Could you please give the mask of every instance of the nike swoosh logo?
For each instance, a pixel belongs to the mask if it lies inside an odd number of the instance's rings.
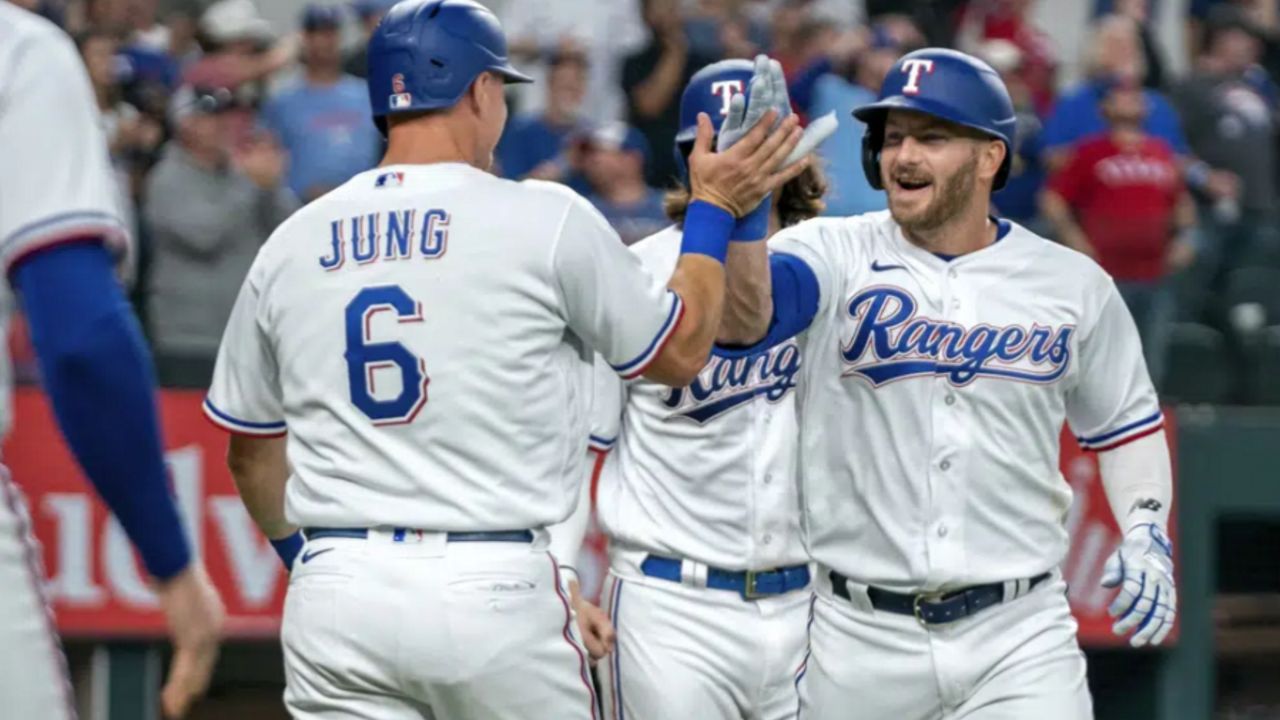
[[[892,270],[899,270],[906,269],[904,265],[897,264],[887,265],[881,265],[878,260],[873,260],[871,266],[871,270],[875,272],[882,272]]]
[[[322,554],[332,551],[335,548],[326,548],[310,552],[304,552],[301,558],[301,562],[305,564]]]

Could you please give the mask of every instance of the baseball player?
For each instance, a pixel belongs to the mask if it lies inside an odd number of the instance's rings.
[[[179,717],[206,688],[216,659],[223,611],[217,594],[192,551],[169,490],[156,409],[150,360],[137,323],[115,277],[113,252],[122,252],[127,242],[114,200],[105,139],[99,127],[89,79],[70,38],[46,20],[0,0],[0,151],[5,171],[0,177],[0,266],[26,312],[46,391],[61,429],[84,472],[123,527],[156,583],[155,589],[170,626],[175,652],[169,678],[161,694],[164,712]],[[42,587],[45,580],[22,495],[0,466],[0,706],[5,717],[59,720],[75,716],[65,664]],[[0,361],[0,435],[11,422],[9,361]],[[16,298],[0,290],[0,338]]]
[[[369,43],[369,90],[374,118],[389,142],[382,166],[361,174],[291,216],[265,243],[246,279],[228,325],[205,406],[211,420],[233,432],[228,461],[248,509],[292,569],[283,622],[287,706],[294,718],[583,719],[597,715],[587,664],[556,561],[547,551],[547,527],[568,517],[579,495],[591,392],[589,359],[598,351],[619,374],[684,386],[703,368],[718,327],[723,296],[723,260],[734,221],[805,167],[803,162],[779,170],[800,139],[795,120],[766,117],[728,152],[711,153],[711,119],[702,117],[690,162],[693,192],[680,259],[668,284],[653,279],[585,200],[562,186],[536,181],[514,183],[486,173],[507,115],[503,84],[529,80],[509,64],[503,33],[494,15],[472,0],[405,0],[388,12]]]
[[[989,215],[989,197],[1007,178],[1015,117],[1008,94],[993,69],[973,58],[951,50],[926,49],[903,56],[888,73],[877,101],[853,111],[869,127],[862,157],[869,182],[887,192],[889,210],[855,217],[813,220],[781,231],[768,246],[745,244],[763,262],[736,264],[729,283],[724,340],[769,348],[795,335],[804,361],[799,384],[801,485],[809,550],[819,569],[807,660],[798,678],[801,718],[1028,718],[1076,720],[1092,717],[1085,667],[1058,567],[1069,545],[1064,522],[1072,494],[1058,470],[1060,430],[1065,419],[1084,447],[1099,452],[1103,484],[1125,538],[1107,565],[1103,585],[1120,589],[1110,610],[1134,646],[1161,642],[1174,623],[1176,604],[1170,545],[1165,533],[1171,498],[1171,470],[1159,406],[1143,361],[1136,328],[1111,279],[1089,258]]]
[[[615,650],[600,671],[607,718],[775,719],[795,716],[794,672],[804,656],[811,572],[800,534],[800,507],[795,476],[796,447],[795,386],[802,361],[795,341],[786,341],[740,360],[712,357],[693,382],[679,388],[645,379],[624,381],[598,361],[591,447],[602,454],[613,450],[600,475],[597,510],[599,522],[608,536],[611,566],[603,602],[617,634]],[[747,60],[725,60],[699,70],[683,91],[675,152],[681,168],[691,152],[700,112],[711,116],[719,132],[729,116],[734,96],[743,94],[750,107],[786,106],[785,81],[765,61],[760,73]],[[763,217],[765,233],[818,215],[825,183],[815,168],[785,185]],[[688,195],[683,185],[668,196],[668,213],[676,224],[630,247],[655,277],[669,274],[677,262]]]

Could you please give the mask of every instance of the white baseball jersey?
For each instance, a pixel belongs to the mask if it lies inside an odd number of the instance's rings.
[[[813,269],[820,287],[819,311],[799,342],[804,360],[800,386],[801,470],[810,549],[815,560],[859,582],[902,591],[929,590],[1030,577],[1059,565],[1069,540],[1064,523],[1072,493],[1059,471],[1059,437],[1065,419],[1086,448],[1103,449],[1155,431],[1163,420],[1143,359],[1136,327],[1108,274],[1086,257],[1002,220],[997,243],[949,262],[907,241],[887,211],[849,218],[817,219],[780,232],[770,247],[797,256]]]
[[[99,115],[88,75],[70,38],[45,18],[0,1],[0,155],[4,170],[0,175],[0,269],[7,278],[14,263],[33,251],[64,242],[97,237],[122,250],[127,241],[113,186],[107,143],[98,123]],[[10,364],[6,348],[0,348],[0,437],[8,429],[11,418]],[[6,289],[0,291],[0,339],[7,337],[7,320],[13,301]]]
[[[713,356],[693,383],[683,388],[672,388],[644,379],[624,381],[604,362],[596,362],[596,398],[591,443],[597,450],[615,449],[603,468],[597,493],[597,515],[603,529],[617,545],[733,570],[761,570],[807,562],[799,530],[800,510],[795,472],[797,435],[794,391],[801,364],[799,349],[793,340],[748,357],[733,359]],[[630,247],[654,276],[669,277],[678,261],[682,232],[672,226]]]
[[[259,435],[289,433],[288,454],[294,473],[286,488],[286,516],[302,526],[404,526],[437,530],[494,530],[543,527],[566,518],[577,499],[588,427],[591,348],[599,352],[622,374],[641,374],[679,321],[681,300],[642,269],[599,213],[574,192],[552,183],[507,181],[461,163],[384,167],[365,172],[299,211],[273,233],[250,270],[226,330],[205,409],[210,418],[231,431]]]

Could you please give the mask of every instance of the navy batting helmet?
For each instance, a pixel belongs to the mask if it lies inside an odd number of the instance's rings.
[[[391,8],[375,30],[368,44],[368,86],[373,116],[380,129],[386,133],[385,118],[389,114],[448,108],[457,103],[481,72],[490,71],[502,76],[507,82],[532,82],[531,78],[517,71],[508,61],[506,40],[497,18],[485,7],[472,0],[405,0]]]
[[[1016,120],[1012,102],[1005,85],[995,70],[979,59],[951,49],[927,48],[910,53],[900,58],[886,76],[876,102],[858,107],[852,112],[857,119],[867,124],[862,150],[863,169],[872,188],[882,189],[879,158],[884,138],[885,117],[890,110],[900,109],[920,112],[980,131],[1003,142],[1007,148],[1005,158],[994,179],[993,189],[997,190],[1004,186],[1011,168]]]
[[[697,132],[697,115],[702,112],[707,113],[717,133],[728,115],[732,96],[739,94],[748,95],[754,68],[753,62],[743,59],[721,61],[708,65],[695,73],[682,93],[679,111],[679,128],[675,138],[674,154],[683,180],[687,173],[687,159],[692,150]]]

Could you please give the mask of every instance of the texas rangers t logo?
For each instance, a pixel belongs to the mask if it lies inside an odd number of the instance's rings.
[[[732,97],[743,92],[743,84],[742,80],[724,80],[711,83],[711,92],[721,98],[722,104],[720,115],[727,116],[730,110]]]
[[[920,93],[919,83],[922,73],[932,73],[935,61],[928,59],[924,59],[912,58],[904,61],[902,65],[903,72],[906,72],[908,76],[907,82],[902,89],[902,93],[912,95]]]

